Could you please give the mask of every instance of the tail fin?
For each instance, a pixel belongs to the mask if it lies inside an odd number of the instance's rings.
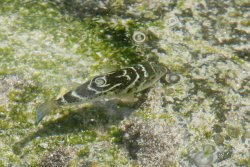
[[[40,123],[38,122],[41,122],[44,117],[49,114],[52,110],[56,109],[57,106],[56,101],[49,101],[47,102],[46,102],[42,104],[37,108],[36,113],[36,125]]]

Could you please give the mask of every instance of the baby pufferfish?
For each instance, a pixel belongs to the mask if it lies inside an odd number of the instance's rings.
[[[166,78],[172,82],[179,80],[179,76],[172,74],[168,68],[162,64],[157,62],[142,62],[144,63],[137,64],[133,66],[120,69],[104,74],[96,76],[74,89],[68,92],[62,96],[55,100],[49,101],[42,104],[38,107],[37,111],[36,124],[37,124],[51,111],[57,108],[57,107],[72,104],[77,104],[86,102],[97,101],[104,98],[115,97],[120,98],[125,96],[131,94],[137,93],[146,89],[152,86],[159,80],[162,78]]]

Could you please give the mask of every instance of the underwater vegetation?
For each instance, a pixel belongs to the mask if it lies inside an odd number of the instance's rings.
[[[39,0],[35,1],[27,0],[0,0],[0,167],[11,166],[42,166],[51,167],[64,166],[79,167],[133,166],[214,167],[230,166],[245,167],[250,166],[250,51],[250,9],[250,4],[248,0],[223,1],[203,0],[153,0],[149,1],[135,0],[66,0]],[[132,107],[126,104],[113,102],[99,103],[88,103],[55,109],[37,126],[35,125],[36,109],[42,103],[51,99],[56,99],[74,88],[74,83],[83,83],[95,76],[143,62],[159,61],[181,78],[164,78],[168,83],[157,82],[149,90],[136,94],[140,102]]]

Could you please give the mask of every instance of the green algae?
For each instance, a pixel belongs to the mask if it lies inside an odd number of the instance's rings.
[[[228,135],[233,138],[238,138],[241,133],[241,131],[239,127],[236,127],[228,126],[226,129]]]
[[[24,59],[20,59],[19,64],[30,64],[28,66],[41,72],[33,74],[31,80],[40,85],[38,86],[35,84],[18,84],[14,86],[17,88],[8,92],[8,98],[11,103],[8,106],[8,118],[11,118],[11,124],[5,120],[1,120],[1,130],[8,130],[12,127],[15,127],[18,136],[27,136],[20,141],[14,149],[14,152],[18,152],[22,154],[36,154],[39,156],[45,149],[41,147],[42,143],[48,143],[48,151],[62,144],[60,141],[64,141],[64,145],[74,145],[92,142],[96,140],[97,134],[90,126],[94,127],[98,124],[106,123],[109,119],[102,111],[94,109],[80,116],[77,112],[75,115],[70,114],[68,118],[59,123],[65,128],[61,129],[51,127],[51,132],[63,133],[74,132],[65,136],[46,137],[35,140],[35,136],[46,136],[50,132],[49,127],[51,122],[49,122],[48,127],[43,130],[34,133],[35,128],[30,121],[34,118],[33,113],[25,112],[28,108],[28,104],[33,105],[32,109],[35,109],[35,105],[31,103],[39,96],[48,98],[56,95],[58,87],[47,89],[41,87],[44,80],[40,75],[44,75],[43,70],[50,70],[56,73],[61,73],[60,68],[62,62],[74,65],[74,63],[70,58],[64,58],[57,54],[53,54],[57,61],[48,58],[40,59],[43,57],[48,57],[45,53],[37,55],[33,58],[23,55]],[[18,33],[25,33],[37,31],[39,36],[39,31],[42,31],[46,34],[53,34],[51,37],[52,41],[56,43],[63,39],[62,47],[69,48],[76,46],[80,46],[75,50],[75,54],[83,54],[79,57],[86,57],[91,56],[93,59],[101,64],[102,60],[97,54],[85,54],[89,51],[86,46],[92,46],[93,52],[97,52],[102,51],[103,57],[125,63],[127,59],[135,59],[129,63],[138,61],[137,55],[132,47],[131,42],[124,45],[120,41],[125,38],[129,41],[125,31],[121,25],[108,28],[101,35],[100,33],[103,25],[99,25],[89,19],[83,21],[70,19],[66,20],[62,16],[60,11],[51,3],[39,1],[35,2],[29,1],[21,3],[20,1],[14,1],[10,2],[6,1],[1,4],[1,13],[3,16],[15,12],[20,13],[14,22],[13,29],[18,29]],[[12,47],[1,47],[1,75],[14,74],[18,70],[25,71],[23,67],[12,67],[8,66],[16,61],[15,51],[12,50],[15,45],[18,48],[24,46],[20,40],[12,40]],[[12,155],[8,158],[10,164],[19,163],[17,155]],[[22,132],[21,128],[28,128],[33,129],[27,134]],[[34,159],[31,158],[30,163],[36,166],[38,156]],[[104,36],[108,34],[112,34],[112,39],[107,40]],[[40,39],[49,41],[43,34]],[[81,118],[85,119],[87,123],[82,124]],[[116,132],[111,132],[110,136],[115,136]],[[133,22],[129,21],[127,25],[132,26]],[[1,34],[2,39],[8,36]],[[92,123],[90,119],[96,120]],[[77,124],[81,126],[76,128]],[[114,150],[111,154],[115,154]],[[11,72],[11,67],[14,70]],[[64,35],[66,34],[73,34],[71,35]],[[95,35],[97,38],[93,38]],[[46,45],[41,47],[47,47]],[[32,150],[29,149],[31,146]]]
[[[2,47],[0,48],[1,56],[0,54],[1,63],[7,63],[14,60],[15,58],[13,54],[14,52],[13,53],[13,48],[7,47]]]
[[[8,96],[9,100],[14,101],[12,102],[22,103],[26,103],[30,102],[35,99],[38,94],[42,92],[41,91],[39,87],[34,85],[15,85],[20,88],[17,89],[9,92]]]
[[[41,159],[45,153],[51,154],[59,147],[75,147],[83,144],[87,145],[77,150],[76,159],[71,163],[77,166],[79,159],[85,160],[94,153],[89,149],[96,145],[96,153],[101,147],[102,151],[95,157],[107,164],[114,166],[133,164],[129,158],[120,153],[122,149],[116,146],[124,147],[123,132],[118,125],[123,118],[120,114],[110,114],[108,110],[94,107],[70,108],[59,109],[52,112],[42,125],[34,127],[35,110],[38,104],[50,99],[54,99],[63,85],[67,83],[67,78],[76,78],[82,81],[86,79],[86,75],[92,76],[107,69],[117,68],[145,60],[145,55],[153,49],[158,49],[158,39],[166,38],[156,33],[155,38],[151,38],[146,30],[150,27],[155,27],[165,32],[164,20],[146,21],[155,18],[154,12],[146,11],[141,19],[119,17],[119,10],[123,10],[125,1],[115,1],[111,13],[117,14],[112,20],[109,15],[94,17],[93,11],[89,11],[86,17],[76,17],[72,14],[77,6],[67,6],[51,1],[9,1],[5,0],[0,2],[0,15],[6,25],[8,30],[1,28],[0,39],[5,41],[6,46],[0,45],[0,54],[1,64],[0,75],[4,77],[18,74],[22,74],[20,83],[16,83],[8,88],[7,95],[8,103],[0,106],[0,134],[4,147],[0,152],[1,156],[7,160],[0,160],[0,166],[15,165],[27,165],[21,158],[28,163],[28,166],[38,166]],[[230,51],[217,47],[197,36],[185,35],[171,31],[168,38],[178,44],[172,45],[164,41],[161,50],[165,54],[170,69],[183,75],[185,79],[181,83],[165,94],[175,97],[172,100],[173,108],[181,118],[196,123],[191,118],[205,108],[204,113],[211,113],[215,115],[215,122],[211,123],[211,128],[203,126],[190,128],[191,141],[196,143],[213,138],[216,144],[221,145],[232,140],[237,140],[243,132],[241,127],[234,128],[229,125],[225,130],[228,136],[224,138],[223,130],[220,125],[227,120],[230,109],[230,104],[234,104],[233,97],[221,88],[232,88],[232,84],[226,81],[231,79],[228,75],[214,74],[212,70],[206,70],[204,66],[208,67],[212,65],[217,68],[216,63],[207,61],[204,55],[216,53],[218,57],[222,55],[243,66],[247,62]],[[153,120],[158,121],[159,119],[174,125],[174,119],[171,110],[159,114],[146,107],[131,115],[146,121]],[[139,53],[137,47],[131,39],[134,31],[140,31],[146,34],[147,40]],[[202,64],[207,73],[211,78],[216,77],[216,81],[207,78],[197,79],[189,69]],[[218,161],[223,161],[235,156],[231,148],[219,154]],[[182,97],[189,95],[191,99],[196,99],[199,90],[205,95],[197,100],[188,100]],[[186,9],[184,1],[178,1],[176,7],[182,11]],[[238,161],[239,165],[250,163],[246,158]],[[147,10],[147,5],[144,4],[135,8],[139,10]],[[111,146],[98,145],[100,142],[112,142]],[[241,13],[230,13],[230,17],[239,17]],[[243,19],[239,23],[244,26],[248,26],[248,22]],[[218,26],[226,26],[228,22],[221,21]],[[89,164],[99,165],[100,161],[94,162],[90,160]],[[247,5],[247,2],[236,1],[242,5]],[[236,40],[229,40],[228,44],[233,44]],[[219,69],[217,73],[228,73]],[[187,48],[178,45],[179,43],[188,46]],[[202,1],[192,1],[193,5]],[[9,32],[16,32],[11,36]],[[198,58],[202,62],[195,62]],[[215,136],[213,132],[221,134]],[[175,164],[175,162],[168,162],[168,164]],[[229,95],[227,100],[224,95]],[[207,155],[211,152],[208,148]],[[200,59],[201,54],[204,60]],[[71,14],[69,9],[73,10]]]
[[[18,16],[16,24],[20,26],[22,31],[32,30],[31,31],[37,30],[41,30],[47,33],[53,34],[53,41],[58,42],[63,39],[64,41],[63,46],[67,48],[73,47],[77,43],[78,46],[75,53],[81,54],[85,57],[90,56],[101,65],[103,61],[99,56],[95,54],[86,54],[87,50],[88,51],[86,46],[92,46],[93,53],[97,52],[101,52],[104,57],[116,60],[116,62],[129,64],[137,62],[140,58],[135,52],[135,50],[129,42],[126,45],[125,41],[130,41],[129,39],[133,30],[138,28],[131,21],[127,21],[127,25],[132,28],[128,31],[124,31],[124,25],[119,24],[113,27],[112,24],[105,24],[106,28],[100,31],[104,26],[104,25],[87,18],[82,21],[80,19],[74,20],[65,21],[61,14],[59,9],[53,7],[53,3],[47,2],[41,2],[39,1],[35,2],[31,1],[26,3],[20,4],[17,0],[17,3],[13,2],[14,8],[22,7],[20,10],[20,15]],[[51,62],[49,58],[41,62],[39,58],[38,61],[28,63],[33,64],[32,66],[38,70],[43,69],[49,69],[54,67],[58,67],[59,63]],[[108,36],[109,34],[112,38],[107,40],[104,36]],[[97,37],[96,39],[92,38],[87,38],[93,36]],[[60,61],[65,62],[61,56]],[[132,60],[128,63],[127,60]],[[73,34],[71,35],[65,35],[67,34]]]
[[[213,126],[213,131],[217,133],[219,133],[223,131],[222,127],[220,125],[216,124]]]
[[[114,126],[110,127],[109,126],[108,133],[108,138],[109,138],[112,140],[110,141],[117,144],[122,143],[122,140],[124,132],[118,127]]]
[[[68,142],[66,143],[64,144],[70,145],[85,144],[85,143],[94,142],[96,139],[97,135],[95,131],[91,131],[87,130],[83,132],[79,132],[76,134],[67,136],[66,142],[67,140]]]
[[[250,158],[248,157],[247,159],[243,159],[239,160],[236,164],[239,166],[249,166],[250,164]]]
[[[89,152],[89,147],[86,146],[82,148],[77,151],[77,156],[80,158],[85,156],[89,154],[90,150]]]
[[[213,139],[217,145],[222,145],[224,142],[224,137],[223,136],[219,134],[215,134],[213,137]]]
[[[0,130],[7,130],[11,128],[13,127],[9,124],[9,120],[5,119],[1,119],[0,117]]]

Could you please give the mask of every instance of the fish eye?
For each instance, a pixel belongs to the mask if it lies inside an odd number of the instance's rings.
[[[99,77],[94,80],[94,81],[97,87],[98,86],[102,86],[106,84],[106,79],[103,78],[103,77]]]

